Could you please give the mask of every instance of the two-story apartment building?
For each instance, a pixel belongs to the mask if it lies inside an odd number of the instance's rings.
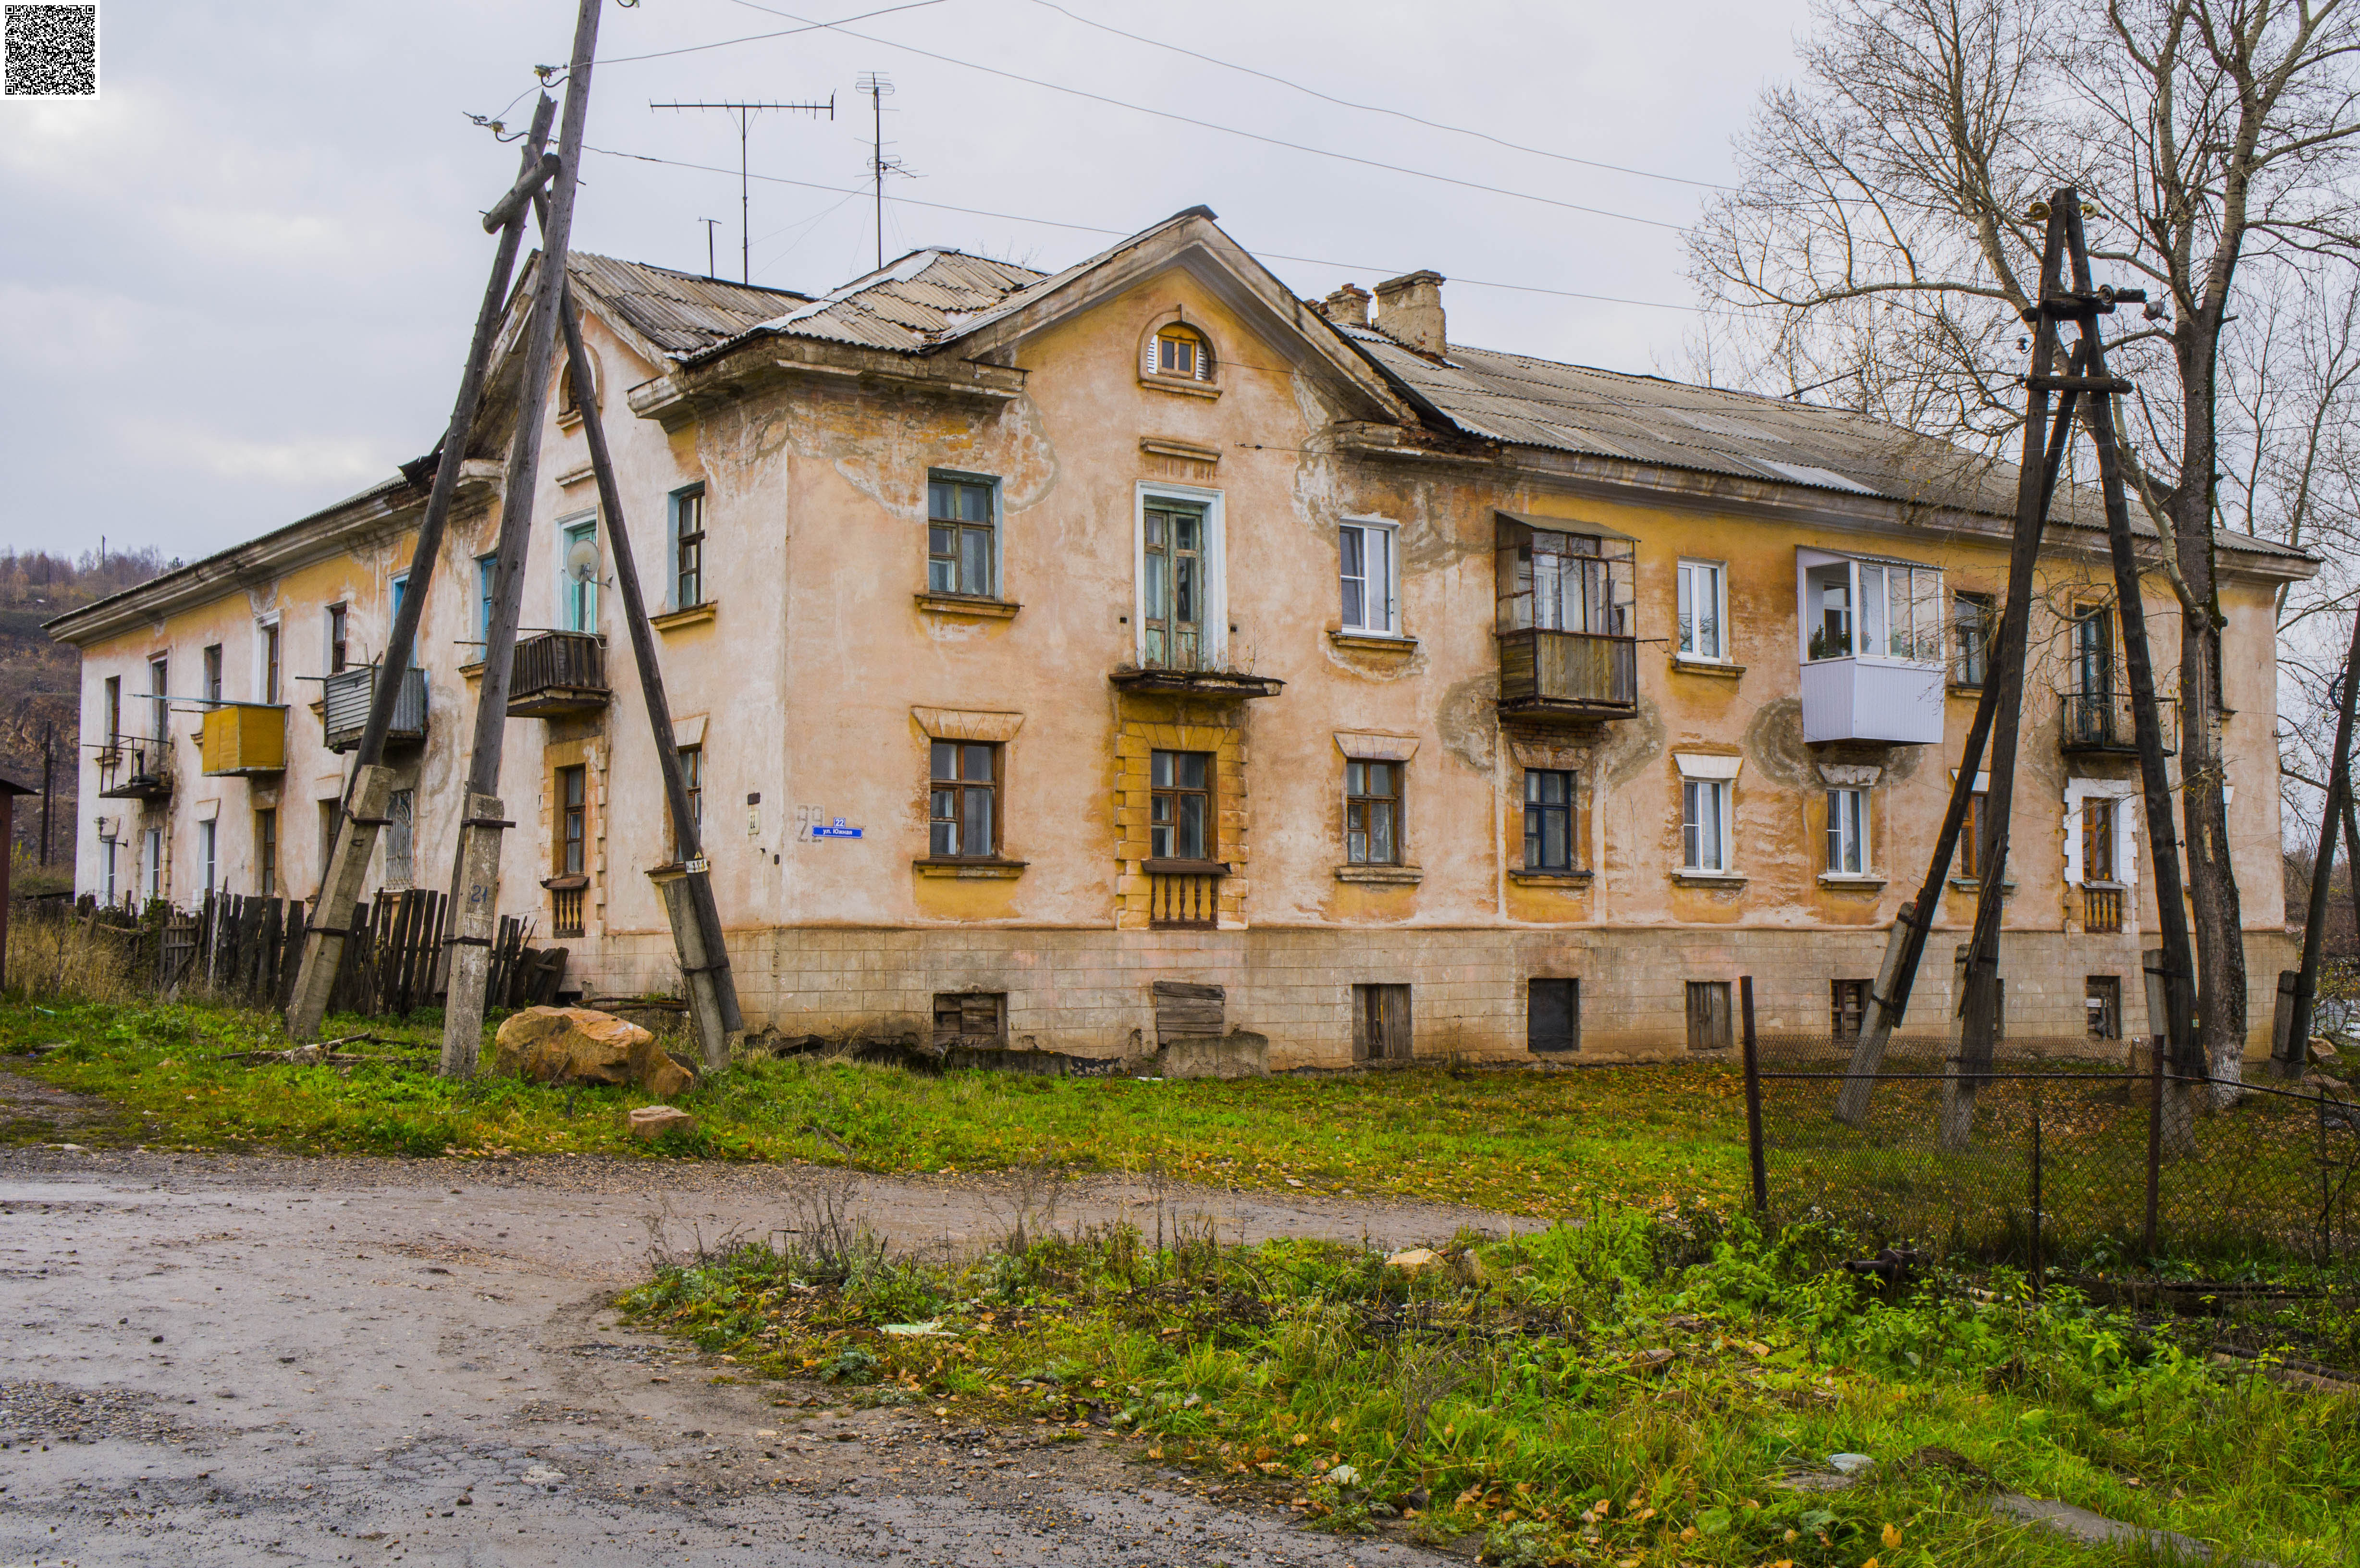
[[[1057,274],[929,250],[815,299],[576,255],[594,397],[608,430],[685,757],[748,1023],[788,1036],[978,1038],[1105,1058],[1216,1028],[1275,1067],[1416,1054],[1661,1053],[1727,1042],[1734,979],[1753,975],[1764,1029],[1821,1033],[1856,1022],[1890,922],[1919,877],[1950,790],[2005,569],[2013,473],[1874,421],[1826,408],[1552,363],[1450,342],[1435,274],[1301,301],[1196,208]],[[59,620],[85,659],[84,891],[187,900],[210,886],[308,895],[426,494],[424,463],[325,511]],[[549,410],[502,790],[511,819],[503,895],[597,992],[677,986],[667,926],[646,871],[671,857],[658,769],[620,630],[578,409]],[[2146,1028],[2137,955],[2153,927],[2105,544],[2093,508],[2066,496],[2042,563],[2003,959],[2011,1039],[2115,1037]],[[521,290],[422,627],[382,883],[448,884],[523,327]],[[2260,540],[2222,537],[2226,743],[2252,972],[2282,966],[2272,592],[2313,563]],[[1948,942],[1937,941],[1907,1032],[1940,1036],[1953,1010]],[[1963,938],[1977,881],[1970,855],[1940,914]],[[2177,625],[2158,586],[2148,622],[2168,643]]]

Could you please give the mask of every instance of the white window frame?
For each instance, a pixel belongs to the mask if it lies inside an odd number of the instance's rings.
[[[1873,877],[1873,807],[1870,789],[1857,786],[1831,786],[1826,789],[1825,876],[1833,878]]]
[[[208,818],[198,822],[199,863],[202,883],[201,891],[208,895],[216,889],[218,865],[218,819]]]
[[[595,508],[568,515],[556,520],[556,615],[552,618],[562,630],[593,635],[598,630],[600,585],[596,581],[587,585],[586,614],[580,618],[585,624],[575,624],[574,608],[576,585],[567,572],[565,561],[574,532],[587,526],[592,541],[604,550],[603,529]]]
[[[278,638],[279,690],[276,701],[284,705],[289,678],[287,665],[287,645],[280,613],[273,612],[255,618],[252,659],[253,679],[250,687],[253,701],[258,703],[274,701],[267,682],[269,661],[265,651],[274,631]]]
[[[1732,779],[1682,777],[1682,871],[1705,875],[1729,875],[1732,866]],[[1717,839],[1717,857],[1709,860],[1704,856],[1700,831],[1706,816],[1702,805],[1710,802]]]
[[[161,747],[169,742],[169,702],[158,698],[169,698],[172,655],[169,652],[148,656],[148,691],[147,700],[150,702],[152,713],[147,738]],[[162,680],[157,678],[159,668],[162,672]]]
[[[1346,516],[1338,520],[1339,613],[1342,609],[1343,561],[1343,533],[1357,529],[1362,537],[1362,618],[1357,625],[1345,614],[1341,616],[1342,630],[1364,636],[1401,637],[1399,523],[1381,517]],[[1381,572],[1371,569],[1372,546],[1381,539],[1382,559]],[[1373,605],[1379,613],[1372,616],[1369,612]]]
[[[1722,561],[1681,557],[1677,564],[1675,655],[1684,662],[1724,664],[1731,660],[1727,603],[1727,565]],[[1712,623],[1717,646],[1711,653],[1679,646],[1679,638],[1688,636],[1690,607],[1694,602],[1694,583],[1708,574],[1710,586]]]
[[[1896,667],[1949,669],[1950,599],[1944,570],[1928,563],[1873,555],[1852,555],[1807,549],[1797,550],[1797,657],[1800,663],[1830,663],[1847,658]],[[1863,572],[1876,574],[1885,606],[1889,609],[1889,592],[1884,588],[1885,574],[1896,570],[1931,576],[1931,592],[1913,592],[1907,601],[1913,613],[1914,645],[1923,650],[1931,637],[1931,656],[1902,658],[1890,653],[1890,626],[1883,630],[1884,651],[1860,651],[1868,623],[1863,583]],[[1811,636],[1820,618],[1810,602],[1809,576],[1813,570],[1836,565],[1846,566],[1851,609],[1850,651],[1815,659],[1810,652]],[[1926,626],[1918,627],[1914,617],[1920,605],[1931,607]],[[1887,609],[1881,609],[1880,626]]]
[[[1146,561],[1144,515],[1153,502],[1175,502],[1202,508],[1206,532],[1203,660],[1207,669],[1226,668],[1229,648],[1229,602],[1226,588],[1226,537],[1223,492],[1215,489],[1142,481],[1135,483],[1133,528],[1134,579],[1131,616],[1135,663],[1145,664]]]
[[[111,908],[117,897],[118,856],[119,838],[110,834],[102,834],[100,839],[102,880],[101,902]]]
[[[2136,780],[2073,779],[2067,781],[2064,803],[2065,849],[2065,882],[2081,887],[2092,882],[2115,884],[2127,889],[2137,887],[2137,837],[2146,826],[2141,813],[2129,808],[2139,799]],[[2081,822],[2085,803],[2092,799],[2112,800],[2112,833],[2114,865],[2094,872],[2082,865]],[[2131,915],[2125,910],[2126,925]]]
[[[143,831],[139,869],[143,903],[161,898],[163,891],[163,850],[164,830],[159,825]]]

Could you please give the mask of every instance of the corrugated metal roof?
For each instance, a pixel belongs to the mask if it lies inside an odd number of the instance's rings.
[[[569,255],[569,271],[575,280],[651,343],[669,354],[687,355],[735,336],[810,298],[798,292],[728,282],[576,250]]]
[[[1557,450],[2005,517],[2016,510],[2017,468],[1949,443],[1846,410],[1453,344],[1440,361],[1413,351],[1374,328],[1340,329],[1378,367],[1465,434],[1502,443]],[[2085,488],[2061,492],[2051,516],[2075,527],[2103,527],[2096,494]],[[2304,553],[2246,535],[2221,532],[2222,548],[2301,560]],[[2133,507],[2134,531],[2152,538],[2152,526]]]
[[[905,353],[919,354],[963,332],[984,313],[1000,308],[1013,296],[1043,280],[1045,275],[1032,269],[945,249],[916,251],[803,307],[749,324],[768,332],[820,339]]]

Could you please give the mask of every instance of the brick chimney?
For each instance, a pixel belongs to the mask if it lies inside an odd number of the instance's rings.
[[[1432,270],[1421,270],[1378,284],[1374,290],[1378,307],[1376,326],[1395,340],[1424,354],[1439,356],[1446,353],[1445,314],[1439,293],[1444,278]]]
[[[1368,327],[1371,293],[1351,283],[1346,283],[1328,296],[1317,308],[1324,317],[1338,327]]]

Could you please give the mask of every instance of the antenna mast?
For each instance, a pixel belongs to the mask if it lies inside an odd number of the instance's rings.
[[[832,121],[835,117],[835,96],[832,93],[826,103],[723,102],[694,102],[650,103],[650,110],[720,110],[731,114],[740,128],[741,219],[741,264],[744,282],[750,284],[749,177],[748,168],[748,140],[752,114],[765,110],[810,114],[815,118],[824,114]]]
[[[717,279],[715,244],[716,230],[720,220],[702,217],[695,220],[708,228],[708,279]]]
[[[882,185],[887,173],[907,173],[901,159],[884,157],[881,132],[881,99],[895,93],[894,85],[884,72],[863,73],[856,84],[858,90],[872,97],[872,154],[870,164],[874,191],[877,267],[882,268],[884,256]]]

